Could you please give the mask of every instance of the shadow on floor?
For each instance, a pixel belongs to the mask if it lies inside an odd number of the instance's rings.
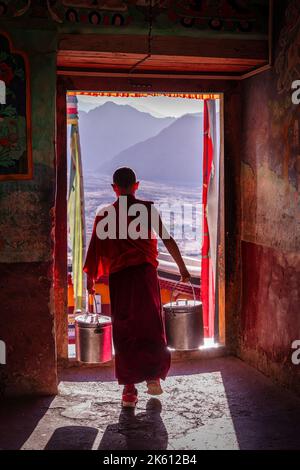
[[[167,449],[168,443],[168,433],[161,417],[162,405],[158,399],[152,398],[147,402],[146,408],[146,412],[135,414],[135,409],[131,408],[123,408],[120,414],[118,423],[109,425],[105,431],[98,449],[100,450],[162,450]]]
[[[300,399],[290,392],[275,384],[261,373],[239,360],[241,367],[241,374],[233,374],[226,368],[221,369],[221,374],[233,424],[240,450],[300,450],[300,433],[296,429],[297,427],[299,431],[300,415]]]
[[[98,432],[98,430],[94,428],[85,426],[65,426],[56,429],[46,445],[44,450],[91,450],[92,448]]]
[[[45,415],[51,403],[55,397],[46,397],[38,398],[35,397],[31,398],[14,398],[12,399],[4,398],[0,406],[0,450],[15,450],[20,449],[30,436],[35,429],[39,422]]]
[[[98,450],[162,450],[167,449],[168,443],[168,434],[161,417],[162,405],[158,399],[152,398],[147,403],[146,408],[146,412],[136,414],[135,408],[125,408],[121,409],[118,423],[113,423],[106,428],[99,446]],[[46,445],[44,450],[87,450],[92,449],[98,432],[96,428],[85,426],[65,426],[56,429]]]

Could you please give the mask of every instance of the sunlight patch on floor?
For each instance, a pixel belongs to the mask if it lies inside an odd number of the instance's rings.
[[[138,384],[139,400],[136,410],[129,418],[121,412],[120,402],[121,388],[115,381],[101,382],[101,374],[98,381],[85,382],[85,374],[83,370],[78,381],[74,382],[62,381],[59,386],[59,394],[52,402],[48,410],[24,445],[23,449],[64,448],[78,449],[84,446],[94,449],[112,450],[141,449],[173,449],[177,450],[200,449],[235,449],[239,448],[220,371],[189,375],[170,376],[163,384],[164,394],[155,399],[156,409],[150,409],[151,397],[146,394],[145,384]],[[92,437],[93,442],[88,441]]]

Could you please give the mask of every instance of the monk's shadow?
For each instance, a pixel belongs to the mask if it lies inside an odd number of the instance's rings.
[[[146,412],[135,414],[135,409],[131,408],[123,408],[119,417],[119,422],[108,426],[105,431],[99,446],[99,450],[160,450],[167,449],[168,443],[168,434],[161,417],[162,406],[160,401],[155,398],[151,398],[147,403],[146,408]]]

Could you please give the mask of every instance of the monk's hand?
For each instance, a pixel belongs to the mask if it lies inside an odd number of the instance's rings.
[[[189,272],[186,268],[185,268],[180,271],[181,277],[180,282],[186,283],[191,281],[191,276]]]

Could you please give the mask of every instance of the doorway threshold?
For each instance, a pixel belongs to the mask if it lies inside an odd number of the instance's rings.
[[[180,350],[171,350],[171,354],[172,362],[188,362],[194,360],[221,357],[229,355],[229,352],[225,345],[215,343],[212,345],[205,345],[200,347],[199,349],[186,351]]]
[[[193,360],[214,358],[221,357],[229,355],[229,352],[225,345],[215,343],[211,344],[206,344],[198,349],[194,350],[176,350],[169,348],[171,353],[171,362],[188,362]],[[103,363],[98,364],[84,363],[77,360],[76,357],[70,357],[64,367],[82,367],[95,368],[110,367],[114,366],[114,358],[110,361]]]

